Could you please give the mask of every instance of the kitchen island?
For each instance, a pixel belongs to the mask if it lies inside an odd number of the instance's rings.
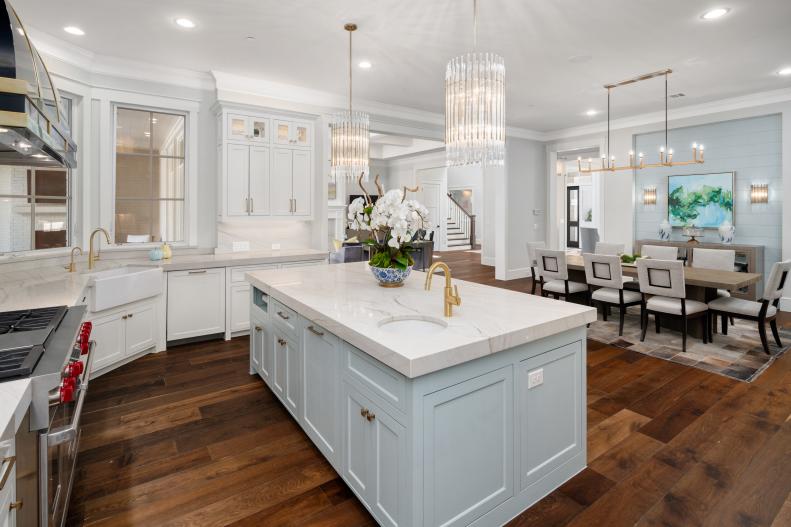
[[[379,288],[364,262],[323,267],[252,272],[245,275],[252,286],[250,372],[259,374],[380,524],[394,526],[502,525],[583,469],[586,464],[585,370],[586,324],[596,319],[592,308],[456,280],[462,301],[450,317],[444,317],[442,277],[436,275],[432,291],[424,291],[425,273],[413,272],[402,289]]]

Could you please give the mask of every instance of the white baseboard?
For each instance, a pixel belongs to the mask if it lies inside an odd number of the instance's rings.
[[[780,300],[779,307],[781,311],[790,312],[791,312],[791,297],[782,297]]]
[[[496,265],[494,257],[487,257],[481,256],[481,264],[486,266],[490,266],[494,267]]]
[[[510,269],[506,271],[506,280],[510,280],[531,277],[531,268],[529,267]]]

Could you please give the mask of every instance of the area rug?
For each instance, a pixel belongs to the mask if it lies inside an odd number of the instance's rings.
[[[649,324],[645,342],[640,342],[639,306],[628,309],[625,321],[623,336],[618,336],[618,311],[613,309],[607,321],[603,321],[601,311],[598,321],[591,324],[588,330],[588,337],[594,340],[654,357],[694,367],[742,381],[752,382],[791,347],[791,330],[779,328],[780,337],[783,347],[777,347],[767,324],[767,331],[771,355],[766,355],[762,349],[756,323],[736,319],[734,325],[728,327],[728,335],[715,334],[713,343],[705,344],[697,337],[687,336],[687,352],[682,352],[682,340],[680,332],[662,327],[660,334],[656,334],[653,316],[649,317]],[[697,320],[690,323],[697,324]]]

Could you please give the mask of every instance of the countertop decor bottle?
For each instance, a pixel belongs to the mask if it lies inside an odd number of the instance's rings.
[[[164,259],[170,259],[172,256],[172,250],[169,244],[167,243],[163,243],[162,248],[161,246],[162,254]]]

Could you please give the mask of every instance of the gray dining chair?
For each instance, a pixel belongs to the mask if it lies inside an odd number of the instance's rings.
[[[622,255],[625,251],[625,244],[613,243],[601,242],[597,242],[595,246],[595,254],[600,255]]]
[[[708,304],[710,312],[710,337],[712,337],[715,329],[716,318],[718,315],[738,318],[757,322],[762,346],[765,353],[770,354],[765,324],[769,322],[775,342],[778,346],[782,346],[779,336],[776,319],[779,304],[791,267],[791,259],[782,262],[778,262],[773,265],[762,296],[761,301],[753,301],[731,297],[719,297]],[[727,324],[723,324],[723,334],[727,335]]]
[[[541,287],[541,296],[545,297],[551,295],[556,299],[562,298],[567,301],[574,295],[585,295],[588,304],[590,301],[589,290],[587,284],[582,283],[569,280],[567,260],[565,251],[561,251],[545,249],[535,249],[536,258],[538,263],[540,283]]]
[[[537,241],[535,242],[527,242],[526,244],[530,266],[532,280],[531,289],[531,294],[535,295],[536,286],[538,281],[538,264],[535,252],[536,249],[542,249],[546,247],[546,243],[543,241]]]
[[[682,322],[682,351],[686,353],[686,345],[689,319],[700,318],[702,327],[703,343],[708,343],[709,327],[708,307],[706,303],[686,298],[686,288],[684,274],[684,265],[682,261],[639,259],[637,265],[640,288],[642,296],[641,321],[642,328],[641,341],[645,339],[650,314],[654,315],[656,333],[660,333],[660,317],[667,316],[680,317]]]
[[[642,257],[660,260],[672,260],[674,261],[678,259],[678,247],[668,246],[642,245],[640,253]]]
[[[591,302],[602,304],[604,321],[606,322],[610,305],[617,306],[620,314],[619,321],[619,336],[623,335],[624,321],[627,307],[642,304],[642,296],[639,292],[624,289],[624,280],[620,257],[616,255],[590,254],[583,254],[586,278],[589,287]],[[599,288],[593,290],[594,285]]]

